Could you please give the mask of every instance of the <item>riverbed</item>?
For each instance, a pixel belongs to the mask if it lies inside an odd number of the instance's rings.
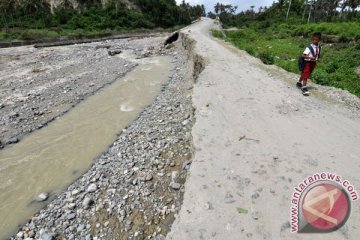
[[[30,153],[21,155],[21,150],[16,150],[12,156],[25,160],[18,161],[30,177],[13,177],[18,180],[23,179],[25,190],[14,188],[12,193],[23,194],[26,205],[19,208],[15,207],[8,212],[9,216],[20,216],[21,219],[3,224],[5,237],[17,230],[13,223],[20,224],[15,239],[30,238],[38,238],[42,236],[63,236],[70,240],[79,237],[108,237],[142,239],[146,236],[154,236],[166,234],[180,206],[184,182],[192,154],[190,129],[192,124],[192,111],[191,99],[192,79],[185,77],[188,65],[186,52],[178,45],[167,49],[162,46],[163,38],[123,40],[35,50],[30,48],[21,47],[16,50],[25,52],[29,51],[28,57],[35,59],[21,62],[22,55],[17,55],[10,51],[6,53],[12,56],[14,62],[2,61],[3,71],[1,81],[5,83],[2,90],[2,142],[5,147],[0,153],[10,152],[22,145],[33,146],[23,151]],[[108,104],[102,100],[93,100],[92,107],[82,113],[79,109],[83,105],[115,86],[119,82],[120,86],[115,95],[105,94],[108,99],[120,98],[113,108],[122,116],[103,116]],[[106,141],[100,136],[110,123],[99,121],[112,117],[118,119],[127,114],[133,114],[123,122],[125,126],[116,124],[118,137],[113,135]],[[98,125],[90,128],[83,128],[73,122],[67,122],[66,118],[75,118],[86,125],[87,119],[95,119]],[[40,134],[63,122],[63,131],[51,133],[55,138],[46,142],[47,137]],[[44,58],[61,59],[64,63],[62,71],[59,63],[48,61],[41,61],[40,67],[36,67],[44,53],[50,53]],[[33,135],[45,141],[46,148],[36,155],[36,146],[45,144],[29,140]],[[43,191],[50,193],[50,198],[42,203],[34,201],[38,193]],[[66,141],[66,135],[84,135],[85,139],[76,142]],[[61,184],[43,187],[35,181],[41,181],[44,185],[56,178],[62,179]],[[40,172],[32,171],[32,162],[52,162],[39,168]],[[87,152],[93,152],[83,167],[78,159]],[[122,53],[114,57],[107,54],[109,49],[122,49]],[[70,142],[71,150],[64,150],[58,141]],[[149,106],[145,108],[139,101],[152,99],[158,95],[155,101],[146,102]],[[142,84],[132,74],[138,70],[141,74]],[[92,55],[101,66],[89,65]],[[84,56],[83,62],[71,57],[75,52],[78,56]],[[102,150],[95,150],[99,142],[107,146]],[[165,80],[155,73],[166,72]],[[42,154],[53,157],[58,160],[44,157],[37,158]],[[28,218],[32,219],[24,227],[20,227]],[[55,142],[55,150],[46,147]],[[68,157],[68,152],[75,152],[76,156]],[[67,164],[67,160],[72,160],[75,165]],[[61,79],[48,77],[62,75]],[[100,109],[100,113],[91,113],[96,109]],[[66,173],[62,172],[63,167],[67,167]],[[129,84],[136,88],[125,88]],[[0,176],[9,179],[5,173]],[[96,137],[95,143],[89,142]],[[138,109],[144,109],[139,115]],[[86,117],[84,112],[92,114]],[[40,85],[37,80],[44,81]],[[20,84],[14,86],[14,81]],[[82,175],[91,166],[90,170]],[[45,209],[38,211],[46,205]],[[30,210],[24,214],[25,209]]]

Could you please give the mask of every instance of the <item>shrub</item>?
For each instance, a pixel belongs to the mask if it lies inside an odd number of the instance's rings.
[[[313,80],[317,83],[323,85],[331,85],[331,82],[328,75],[325,73],[321,71],[320,72],[318,68],[312,75],[312,80]]]
[[[223,36],[222,33],[220,31],[216,30],[212,30],[212,35],[217,38],[221,38],[222,40]]]
[[[271,65],[275,63],[275,59],[272,53],[271,53],[267,51],[265,52],[261,52],[259,53],[259,57],[264,64]]]
[[[346,34],[341,34],[339,40],[341,42],[346,43],[350,41],[350,40],[347,36]]]
[[[20,39],[25,40],[33,40],[41,38],[54,38],[59,36],[59,34],[58,33],[54,31],[45,30],[31,29],[30,29],[25,31],[20,34]]]
[[[255,50],[251,47],[246,47],[245,50],[247,53],[253,56],[255,55]]]

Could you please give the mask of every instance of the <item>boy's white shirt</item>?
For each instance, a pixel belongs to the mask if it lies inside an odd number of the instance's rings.
[[[305,55],[309,57],[316,57],[314,56],[313,56],[309,48],[310,47],[306,47],[306,48],[303,53]],[[314,50],[314,52],[316,52],[316,48],[318,48],[320,47],[313,44],[311,44],[311,45]],[[310,61],[312,60],[308,60],[306,61]],[[319,52],[319,49],[318,50]]]

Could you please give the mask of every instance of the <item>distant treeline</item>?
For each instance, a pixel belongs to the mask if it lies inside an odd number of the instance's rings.
[[[247,26],[256,22],[261,22],[266,27],[276,23],[285,23],[296,24],[318,22],[352,21],[360,21],[360,13],[358,10],[360,6],[360,0],[277,0],[269,7],[260,7],[255,10],[255,6],[251,6],[248,10],[237,13],[237,7],[230,4],[225,4],[217,3],[214,7],[214,12],[209,12],[207,16],[214,18],[218,15],[225,26],[239,26],[237,27]]]
[[[101,4],[101,0],[77,0],[76,6],[73,5],[74,1],[66,0],[59,1],[60,3],[56,8],[52,8],[47,0],[0,0],[0,21],[3,31],[17,31],[20,29],[49,29],[53,30],[62,29],[81,29],[89,31],[106,30],[104,29],[121,31],[139,28],[170,28],[179,25],[185,25],[202,16],[205,16],[205,7],[202,5],[191,6],[184,1],[178,6],[175,0],[110,0],[104,5]]]

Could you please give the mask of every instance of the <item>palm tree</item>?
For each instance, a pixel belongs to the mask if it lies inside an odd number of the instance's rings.
[[[286,17],[286,22],[288,22],[288,17],[290,10],[292,2],[292,0],[290,0],[287,12]]]
[[[311,16],[311,14],[314,4],[315,3],[311,2],[309,4],[309,13],[307,23],[309,23]]]
[[[307,6],[308,6],[308,0],[306,0],[304,3],[303,7],[304,9],[302,17],[302,20],[304,20]]]
[[[21,0],[20,4],[23,9],[28,13],[32,13],[38,10],[48,10],[51,8],[46,0]]]

